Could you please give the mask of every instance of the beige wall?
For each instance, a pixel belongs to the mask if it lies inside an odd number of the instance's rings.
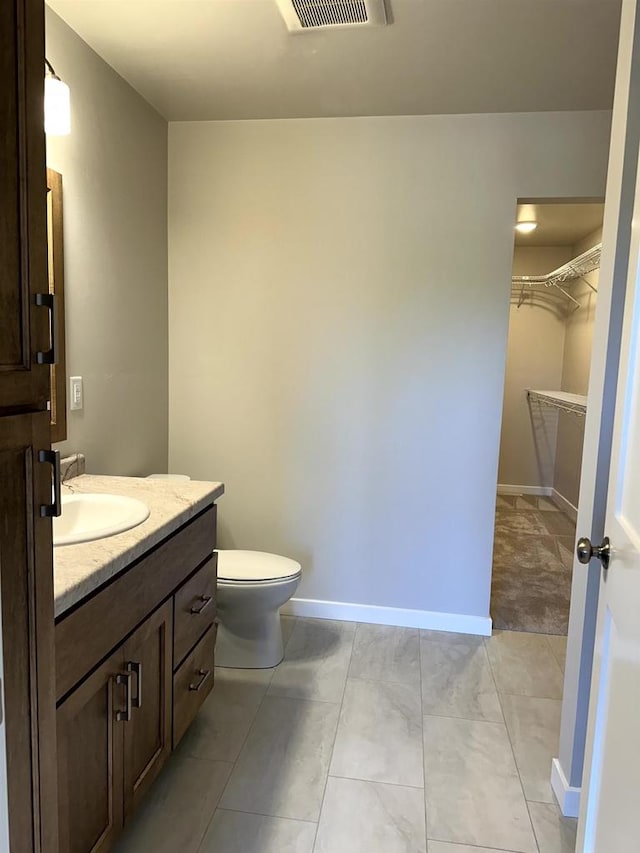
[[[170,124],[169,143],[170,468],[226,482],[227,491],[220,507],[221,546],[266,549],[300,558],[305,569],[299,597],[486,616],[489,608],[491,557],[516,198],[603,195],[610,116],[605,113],[536,114]]]
[[[72,131],[69,137],[48,137],[47,164],[63,174],[65,271],[68,375],[84,376],[85,410],[68,413],[68,440],[59,446],[64,451],[84,451],[89,471],[111,474],[138,474],[167,469],[167,439],[167,123],[145,101],[47,7],[46,14],[46,53],[59,75],[70,85],[72,102]]]
[[[583,282],[578,281],[572,287],[572,293],[582,306],[570,314],[567,321],[563,355],[563,367],[561,383],[562,390],[587,395],[597,295]],[[565,413],[559,413],[557,447],[554,478],[554,487],[559,494],[577,508],[584,437],[584,419]],[[600,229],[573,247],[573,256],[578,255],[602,241],[602,230]],[[590,283],[597,288],[599,272],[595,271],[586,277]]]
[[[565,330],[564,306],[547,291],[542,290],[542,298],[529,298],[518,308],[518,299],[512,299],[510,307],[498,479],[499,485],[539,487],[551,487],[553,483],[558,419],[556,412],[545,407],[529,406],[525,389],[559,389],[561,385]],[[571,247],[516,247],[514,251],[513,275],[545,275],[571,258]]]

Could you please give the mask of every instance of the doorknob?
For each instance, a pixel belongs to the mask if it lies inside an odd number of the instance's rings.
[[[579,562],[583,564],[588,564],[593,557],[599,559],[602,565],[605,570],[609,568],[611,556],[611,549],[609,537],[604,538],[600,546],[594,547],[589,538],[583,537],[578,540],[576,551]]]

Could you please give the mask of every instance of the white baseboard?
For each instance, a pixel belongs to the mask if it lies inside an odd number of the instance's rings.
[[[469,615],[351,603],[297,598],[293,598],[283,607],[281,612],[288,615],[406,627],[427,629],[487,636],[491,636],[492,618]]]
[[[553,492],[553,487],[518,485],[502,484],[497,484],[497,493],[505,495],[518,495],[522,494],[538,496],[551,496]]]
[[[553,502],[561,508],[574,522],[577,521],[577,515],[578,511],[576,507],[555,489],[553,489],[551,495]]]
[[[561,766],[558,759],[554,758],[552,762],[551,781],[551,785],[561,811],[565,817],[571,817],[575,818],[579,816],[581,789],[569,786]]]

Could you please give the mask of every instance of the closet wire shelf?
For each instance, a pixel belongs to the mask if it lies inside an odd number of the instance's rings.
[[[587,398],[585,395],[581,395],[560,391],[545,391],[541,390],[527,389],[527,395],[530,402],[550,407],[582,417],[586,416]]]
[[[598,289],[584,277],[599,268],[601,258],[602,242],[595,246],[553,271],[545,275],[535,276],[512,276],[512,290],[519,290],[518,308],[523,304],[527,291],[540,294],[542,288],[555,288],[577,307],[581,305],[562,284],[580,279],[596,294]]]

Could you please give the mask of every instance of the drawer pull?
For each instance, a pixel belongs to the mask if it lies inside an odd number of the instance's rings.
[[[201,602],[199,606],[192,606],[190,610],[191,615],[198,615],[202,613],[208,606],[212,602],[213,598],[212,596],[201,595],[198,600]]]
[[[136,674],[136,680],[137,690],[136,695],[132,700],[133,707],[138,709],[142,707],[142,663],[137,661],[131,661],[126,664],[127,672]]]
[[[132,712],[132,693],[131,689],[132,681],[132,672],[127,672],[125,673],[120,673],[115,676],[115,680],[116,684],[125,684],[125,691],[126,703],[124,711],[120,710],[116,711],[116,720],[127,722],[131,720]]]
[[[189,691],[193,691],[198,692],[203,686],[207,680],[211,673],[211,670],[207,670],[199,669],[198,674],[200,678],[198,682],[190,683],[189,686]]]

